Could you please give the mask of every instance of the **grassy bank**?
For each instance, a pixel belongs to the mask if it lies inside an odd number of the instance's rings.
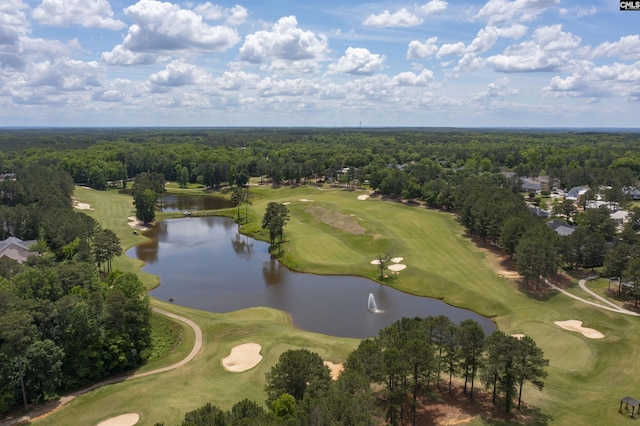
[[[395,256],[403,257],[407,269],[385,280],[386,284],[406,292],[440,298],[451,304],[471,309],[493,318],[501,330],[509,334],[522,333],[533,337],[550,361],[549,374],[542,392],[527,387],[523,400],[540,408],[540,420],[562,425],[587,424],[615,424],[630,420],[617,412],[620,397],[627,395],[638,398],[633,379],[640,371],[636,361],[640,354],[639,319],[597,309],[560,294],[551,294],[543,300],[528,295],[515,281],[505,278],[486,251],[476,246],[450,214],[378,199],[358,200],[363,193],[338,190],[320,190],[313,187],[272,189],[264,187],[251,187],[255,197],[243,232],[266,238],[260,222],[267,202],[286,202],[292,217],[286,228],[282,260],[294,269],[323,274],[352,274],[376,279],[379,271],[369,261],[393,247]],[[262,401],[264,373],[287,347],[306,346],[333,361],[341,361],[358,342],[303,332],[290,327],[287,315],[270,309],[258,308],[223,315],[196,311],[155,301],[156,305],[188,317],[200,325],[205,333],[205,345],[202,353],[186,367],[160,375],[106,387],[73,401],[72,405],[38,424],[85,424],[126,412],[138,412],[141,416],[140,424],[152,424],[158,420],[173,425],[188,410],[210,401],[226,409],[235,401],[247,397]],[[77,189],[78,201],[89,203],[95,210],[88,211],[105,227],[114,230],[125,245],[142,241],[142,235],[133,236],[125,218],[133,213],[130,198],[116,193]],[[252,341],[262,344],[265,358],[259,366],[245,373],[235,374],[223,371],[220,361],[235,344]],[[595,340],[559,328],[552,322],[570,319],[582,320],[584,326],[594,328],[605,335],[605,339]],[[121,258],[114,265],[122,270],[135,270],[140,266],[136,260]],[[142,274],[148,288],[156,284],[156,278]]]

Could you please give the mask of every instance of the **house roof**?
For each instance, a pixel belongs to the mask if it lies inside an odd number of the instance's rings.
[[[580,196],[587,192],[590,188],[586,185],[582,186],[578,186],[570,189],[567,193],[565,197],[567,199],[573,200],[577,200]]]
[[[24,241],[19,239],[15,237],[10,237],[5,240],[0,241],[0,258],[5,257],[11,258],[19,263],[25,262],[29,256],[36,254],[36,253],[29,250],[29,246],[38,241],[32,240]]]
[[[577,226],[573,226],[563,221],[556,219],[554,219],[545,223],[559,235],[562,236],[567,236],[572,234],[577,228]]]

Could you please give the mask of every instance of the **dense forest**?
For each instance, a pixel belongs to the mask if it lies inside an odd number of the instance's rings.
[[[150,345],[150,307],[146,289],[135,274],[110,271],[110,260],[122,253],[120,243],[112,231],[103,228],[90,217],[72,209],[73,182],[67,173],[55,167],[34,165],[26,169],[14,168],[13,174],[0,183],[1,198],[0,215],[2,240],[10,236],[33,242],[30,255],[22,264],[8,257],[0,257],[0,414],[19,404],[26,406],[47,400],[65,391],[73,390],[106,377],[132,369],[146,359],[145,351]]]
[[[608,276],[621,277],[631,297],[640,298],[640,252],[639,248],[640,212],[632,198],[640,176],[640,133],[606,133],[393,129],[117,129],[37,130],[0,131],[0,169],[6,174],[0,183],[2,236],[37,241],[34,248],[39,254],[22,265],[0,259],[0,412],[18,403],[29,404],[135,366],[144,360],[149,343],[149,302],[137,276],[110,270],[110,260],[122,253],[116,236],[70,206],[74,183],[102,190],[114,187],[129,189],[135,200],[138,218],[146,222],[153,221],[155,200],[164,190],[164,181],[177,181],[181,187],[196,183],[209,189],[242,188],[233,192],[237,206],[250,199],[249,181],[275,185],[334,185],[345,189],[366,188],[394,200],[453,212],[472,235],[510,255],[533,292],[561,269],[599,268]],[[400,344],[389,344],[408,322],[359,347],[346,366],[372,382],[383,383],[389,393],[384,400],[388,420],[412,414],[405,411],[418,388],[417,373],[404,364],[396,369],[390,357]],[[308,418],[325,413],[338,423],[340,414],[318,408],[350,400],[331,394],[349,389],[359,397],[350,403],[368,407],[359,376],[345,375],[343,381],[323,390],[322,397],[305,407],[305,392],[268,393],[270,407],[285,393],[293,397],[295,403],[280,401],[284,413]],[[430,335],[421,387],[440,386],[440,375],[447,372],[447,345],[455,339],[439,340]],[[481,371],[483,383],[505,398],[507,410],[525,379],[494,370],[493,383],[488,360]],[[493,344],[500,348],[493,356],[503,355],[522,344],[492,336],[483,341],[483,356],[490,361]],[[587,190],[574,202],[551,195],[583,185]],[[561,236],[549,225],[551,220],[560,220],[573,230]],[[542,178],[539,190],[523,190],[522,180]],[[612,206],[629,213],[622,225],[611,218]],[[376,376],[357,369],[377,362]],[[228,420],[231,415],[211,406],[204,411],[213,412]],[[458,357],[449,367],[453,375],[457,370],[463,361]],[[420,333],[431,333],[425,319]],[[535,207],[545,210],[545,215],[531,214]],[[359,364],[356,357],[365,355],[372,358]],[[253,410],[252,402],[242,402],[244,409]],[[266,380],[270,384],[278,374],[275,370]],[[449,351],[461,350],[459,341]],[[590,209],[590,201],[599,203]]]

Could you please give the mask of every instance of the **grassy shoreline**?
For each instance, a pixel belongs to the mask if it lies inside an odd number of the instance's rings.
[[[524,401],[540,410],[542,422],[554,424],[614,424],[628,419],[618,413],[619,398],[626,395],[638,398],[632,378],[640,372],[636,360],[640,354],[640,320],[591,307],[559,294],[550,294],[546,300],[538,300],[521,291],[515,281],[502,277],[491,263],[487,251],[477,247],[451,215],[377,199],[357,200],[358,192],[307,187],[274,189],[260,186],[251,188],[255,198],[249,209],[249,222],[241,225],[241,232],[266,240],[260,219],[268,201],[287,203],[292,217],[285,230],[286,241],[281,261],[293,269],[311,273],[358,275],[377,280],[377,270],[369,261],[392,246],[409,267],[385,283],[408,293],[439,298],[450,304],[473,310],[494,320],[500,329],[509,334],[522,333],[532,337],[551,361],[544,391],[525,388]],[[205,347],[192,363],[173,372],[107,387],[83,396],[66,408],[37,424],[87,424],[127,412],[138,412],[141,416],[140,424],[177,423],[184,412],[211,401],[225,409],[238,400],[248,396],[262,403],[264,373],[285,349],[305,346],[334,362],[342,360],[359,341],[309,333],[293,328],[287,314],[267,308],[256,308],[225,314],[198,311],[153,300],[153,304],[192,319],[204,329]],[[134,214],[131,199],[118,193],[76,189],[76,198],[96,209],[88,212],[105,227],[115,231],[126,248],[145,240],[142,235],[133,235],[125,218]],[[231,347],[246,341],[255,341],[263,346],[264,361],[248,372],[237,374],[225,372],[220,365],[220,359],[227,355]],[[351,234],[321,221],[317,212],[318,207],[350,217],[366,230],[364,234]],[[594,328],[605,335],[605,339],[595,340],[560,329],[552,321],[582,319],[583,326]],[[138,273],[141,265],[137,260],[123,256],[114,262],[114,267]],[[139,275],[149,289],[159,284],[158,278],[143,272]],[[235,217],[235,209],[229,209],[222,214]],[[486,424],[479,417],[471,424]]]

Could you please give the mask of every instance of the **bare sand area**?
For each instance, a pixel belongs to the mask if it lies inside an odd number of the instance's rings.
[[[245,343],[232,348],[230,354],[221,361],[225,369],[232,372],[241,372],[249,370],[258,364],[262,359],[262,355],[260,355],[261,345],[254,343]]]
[[[129,219],[128,225],[133,228],[139,230],[145,231],[149,229],[148,227],[144,226],[144,224],[134,216],[131,216],[127,218]]]
[[[513,334],[510,336],[514,337],[519,340],[523,338],[524,337],[526,336],[523,334],[517,333],[519,334]]]
[[[402,257],[393,257],[395,258],[390,258],[391,262],[395,263],[399,263],[403,261],[405,259]]]
[[[364,195],[360,195],[356,198],[359,200],[367,200],[370,196],[366,194],[362,194]]]
[[[594,329],[582,327],[582,321],[576,320],[569,320],[565,321],[555,321],[554,323],[564,329],[571,331],[578,332],[582,334],[586,337],[593,339],[600,339],[606,337],[601,333]]]
[[[325,365],[329,368],[331,373],[331,378],[336,381],[340,373],[344,370],[344,366],[343,363],[341,363],[335,364],[329,361],[324,361],[324,365]]]
[[[403,264],[393,264],[388,266],[388,269],[394,272],[398,272],[405,269],[407,266]]]
[[[97,426],[132,426],[136,424],[139,420],[139,414],[135,413],[128,413],[119,416],[108,419],[97,424]]]

